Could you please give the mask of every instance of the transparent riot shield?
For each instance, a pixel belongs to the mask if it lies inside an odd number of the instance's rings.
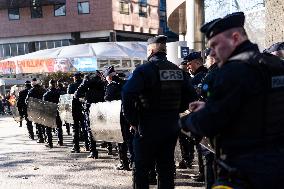
[[[96,140],[100,140],[112,142],[123,142],[120,124],[120,122],[121,100],[117,101],[105,102],[95,103],[91,104],[90,111],[90,126],[95,139]]]
[[[58,102],[58,107],[59,115],[62,121],[68,123],[73,124],[74,122],[72,114],[72,108],[73,94],[66,94],[64,95],[60,95],[59,104]]]
[[[56,127],[56,122],[57,108],[57,104],[50,102],[49,102],[34,98],[29,98],[28,100],[27,109],[28,119],[33,122],[39,124],[49,127],[54,128]]]

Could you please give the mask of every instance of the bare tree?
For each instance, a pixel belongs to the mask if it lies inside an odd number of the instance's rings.
[[[264,7],[265,5],[265,0],[249,0],[251,1],[245,0],[205,0],[205,13],[206,21],[208,21],[218,17],[221,17],[231,12],[240,11],[244,11],[244,12],[252,10],[256,10]]]

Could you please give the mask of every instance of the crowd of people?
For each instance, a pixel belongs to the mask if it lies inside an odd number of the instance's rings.
[[[159,189],[174,189],[175,165],[175,148],[178,140],[182,157],[178,165],[179,169],[191,169],[194,157],[198,156],[199,173],[195,179],[205,183],[206,188],[250,188],[254,189],[271,188],[278,189],[282,188],[281,182],[284,177],[284,164],[282,160],[284,156],[283,136],[284,90],[284,42],[276,43],[261,53],[257,45],[250,42],[244,28],[245,15],[240,11],[214,20],[201,26],[201,31],[206,36],[209,48],[202,52],[192,52],[181,62],[179,67],[167,60],[166,36],[156,36],[148,40],[147,56],[148,62],[136,68],[128,80],[121,79],[112,66],[103,73],[99,72],[89,74],[75,73],[73,83],[64,88],[62,84],[50,79],[48,90],[44,89],[35,78],[25,83],[25,89],[19,93],[17,104],[20,114],[26,121],[29,137],[34,140],[33,123],[28,119],[27,110],[27,104],[30,97],[55,103],[59,102],[60,94],[74,94],[72,115],[75,124],[71,124],[73,134],[73,147],[70,153],[80,153],[80,138],[83,138],[85,150],[90,152],[89,158],[98,158],[98,154],[96,140],[92,134],[89,121],[90,105],[94,103],[117,100],[122,100],[120,119],[123,142],[118,144],[120,163],[117,169],[122,170],[133,170],[133,189],[148,189],[150,184],[157,184]],[[35,123],[37,131],[37,143],[46,143],[47,147],[52,148],[52,128]],[[56,129],[59,147],[64,144],[62,132],[62,122],[57,111]],[[201,143],[205,139],[209,140],[214,148],[214,152]],[[112,144],[106,141],[105,145],[111,154]],[[185,111],[187,115],[180,116]],[[81,98],[86,99],[82,103]]]

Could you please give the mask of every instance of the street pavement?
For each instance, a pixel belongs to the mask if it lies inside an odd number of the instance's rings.
[[[29,140],[24,121],[23,127],[19,127],[19,124],[14,121],[12,117],[6,116],[0,116],[0,189],[131,189],[131,171],[119,171],[114,168],[118,161],[118,156],[107,155],[107,150],[99,147],[99,159],[90,159],[86,158],[88,153],[81,148],[82,153],[71,154],[70,150],[72,146],[72,137],[67,135],[65,128],[63,128],[64,136],[64,147],[56,146],[56,136],[53,137],[54,149],[49,149],[43,144],[36,143],[36,140]],[[197,173],[197,168],[195,164],[193,170],[177,170],[177,178],[175,181],[177,189],[199,189],[204,188],[202,183],[193,182],[190,177]],[[156,186],[151,186],[151,188],[156,188]]]

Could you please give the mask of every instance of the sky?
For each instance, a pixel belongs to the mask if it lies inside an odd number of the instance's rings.
[[[245,27],[249,37],[251,41],[258,44],[262,51],[265,47],[265,14],[263,0],[205,0],[205,22],[208,22],[216,18],[223,17],[231,12],[235,12],[242,11],[245,13],[246,17]],[[236,4],[235,2],[237,2],[237,6]]]
[[[263,2],[265,1],[263,0],[205,0],[205,21],[207,22],[216,18],[225,16],[231,12],[241,11],[248,12],[254,11],[264,7]],[[236,4],[235,2],[237,2],[237,6]]]

